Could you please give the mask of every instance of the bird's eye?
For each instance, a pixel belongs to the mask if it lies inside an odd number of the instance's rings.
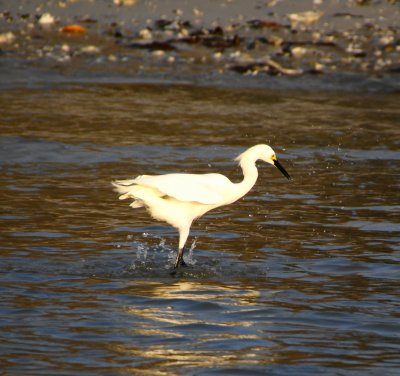
[[[274,161],[277,160],[276,155],[272,155],[271,159]]]

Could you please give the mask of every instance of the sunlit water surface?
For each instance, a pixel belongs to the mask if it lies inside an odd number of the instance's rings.
[[[400,215],[399,187],[400,165],[399,97],[395,95],[360,95],[205,88],[187,86],[127,85],[73,85],[49,88],[0,91],[1,125],[0,150],[1,229],[0,280],[0,367],[5,374],[34,375],[175,375],[290,375],[396,375],[400,366]],[[242,176],[232,159],[247,147],[257,143],[270,143],[294,180],[289,183],[274,167],[259,164],[260,178],[251,193],[233,205],[213,211],[193,225],[187,257],[189,266],[174,276],[170,275],[178,237],[173,229],[151,220],[144,211],[130,209],[127,202],[118,200],[110,185],[111,179],[179,171],[204,173],[218,170],[237,182]]]

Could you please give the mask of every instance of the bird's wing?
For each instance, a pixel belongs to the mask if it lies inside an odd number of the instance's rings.
[[[181,201],[196,202],[213,205],[216,204],[223,203],[227,193],[229,193],[229,189],[232,184],[228,178],[220,174],[181,174],[177,173],[175,174],[158,175],[154,176],[144,175],[138,177],[132,181],[135,184],[154,188],[169,196]]]

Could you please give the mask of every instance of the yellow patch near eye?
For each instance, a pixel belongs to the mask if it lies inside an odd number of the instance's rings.
[[[277,160],[276,155],[274,155],[270,158],[274,161],[276,161]]]

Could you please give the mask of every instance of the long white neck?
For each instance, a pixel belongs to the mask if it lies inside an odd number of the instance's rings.
[[[257,158],[250,156],[244,158],[240,161],[240,165],[244,176],[243,180],[240,182],[235,184],[236,187],[235,192],[235,201],[243,196],[250,191],[255,184],[257,180],[258,176],[258,172],[257,168],[255,164]]]

